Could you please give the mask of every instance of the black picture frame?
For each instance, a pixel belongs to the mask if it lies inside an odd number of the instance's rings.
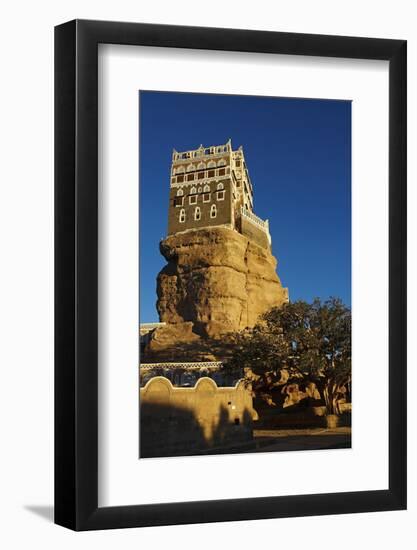
[[[79,20],[74,20],[55,27],[55,523],[76,530],[86,530],[348,513],[406,509],[406,41],[257,31]],[[346,58],[385,60],[389,61],[389,489],[382,490],[173,503],[110,507],[98,507],[98,287],[98,44],[117,44]]]

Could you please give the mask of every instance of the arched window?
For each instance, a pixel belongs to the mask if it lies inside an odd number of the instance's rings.
[[[184,204],[184,198],[183,194],[184,194],[182,187],[177,190],[176,197],[174,197],[174,206],[177,207],[182,207]]]
[[[220,159],[217,165],[218,167],[225,166],[226,164],[226,163],[225,159]]]
[[[204,187],[204,193],[210,192],[210,188],[209,185],[206,184]]]
[[[200,162],[198,165],[198,170],[204,170],[205,168],[206,167],[204,162]]]
[[[190,172],[195,170],[195,165],[191,164],[187,166],[187,172]]]
[[[200,207],[197,206],[195,209],[194,214],[194,220],[199,221],[201,218],[201,211]]]
[[[224,188],[224,184],[220,182],[217,186],[217,190],[223,190]]]
[[[217,214],[217,209],[215,204],[214,203],[211,207],[210,212],[210,217],[212,218],[216,218]]]
[[[180,211],[179,220],[180,223],[184,223],[186,219],[185,209],[181,209]]]
[[[195,194],[196,192],[196,187],[192,187],[190,193],[191,194]]]
[[[184,173],[185,169],[184,171],[184,166],[179,166],[176,170],[176,174],[180,174]]]
[[[207,168],[212,168],[216,167],[216,162],[212,160],[210,161],[209,162],[207,166],[209,167]]]

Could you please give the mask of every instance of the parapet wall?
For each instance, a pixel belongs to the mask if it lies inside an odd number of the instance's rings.
[[[200,378],[194,387],[174,387],[167,378],[158,376],[151,379],[140,391],[140,457],[170,456],[196,454],[218,447],[225,446],[238,442],[252,439],[252,421],[256,416],[253,406],[251,393],[242,380],[233,387],[220,387],[210,378]]]
[[[241,233],[250,239],[255,243],[264,248],[270,251],[270,244],[267,233],[262,229],[249,220],[242,216],[240,219],[240,225]]]

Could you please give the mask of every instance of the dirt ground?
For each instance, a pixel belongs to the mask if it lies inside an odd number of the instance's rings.
[[[318,428],[302,429],[264,429],[254,430],[254,436],[252,441],[221,448],[212,449],[200,454],[217,454],[267,452],[276,452],[329,449],[342,449],[351,447],[351,427],[340,427],[335,429]]]

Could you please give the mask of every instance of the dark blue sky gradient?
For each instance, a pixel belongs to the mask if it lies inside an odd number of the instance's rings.
[[[351,102],[344,101],[182,93],[140,91],[140,322],[158,321],[156,309],[156,275],[166,262],[159,252],[159,240],[166,236],[167,224],[170,167],[172,148],[183,151],[203,146],[224,144],[231,137],[234,150],[242,144],[254,191],[254,212],[262,218],[270,220],[273,253],[278,258],[278,273],[284,286],[288,286],[290,300],[302,299],[310,301],[315,297],[339,296],[349,307],[351,302]]]

